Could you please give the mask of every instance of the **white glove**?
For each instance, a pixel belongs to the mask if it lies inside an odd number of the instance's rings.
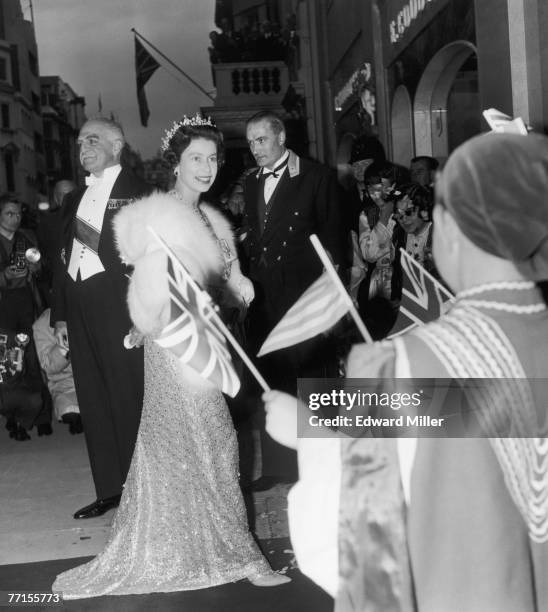
[[[242,275],[238,283],[238,287],[240,295],[242,301],[246,307],[250,305],[253,300],[255,296],[254,288],[252,281],[248,278]]]

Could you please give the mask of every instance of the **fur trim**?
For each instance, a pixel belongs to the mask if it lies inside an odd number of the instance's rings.
[[[138,329],[148,335],[156,335],[169,321],[169,296],[166,272],[167,268],[167,257],[159,244],[146,227],[151,226],[173,249],[195,279],[203,286],[215,281],[221,273],[222,263],[217,242],[200,218],[194,211],[169,194],[157,192],[123,208],[114,218],[114,228],[118,249],[123,260],[134,267],[128,290],[128,305],[131,318]],[[235,256],[235,245],[230,225],[222,214],[209,205],[201,205],[219,239],[226,240]]]
[[[156,192],[151,195],[141,199],[129,206],[123,208],[114,218],[114,227],[118,249],[123,260],[128,264],[135,265],[136,261],[147,253],[162,248],[147,229],[147,225],[151,227],[172,247],[178,246],[192,253],[198,253],[205,272],[213,273],[219,269],[218,255],[214,239],[194,211],[169,194]]]

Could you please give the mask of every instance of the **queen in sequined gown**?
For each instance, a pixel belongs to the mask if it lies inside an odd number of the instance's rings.
[[[177,178],[175,190],[169,194],[155,194],[127,207],[116,217],[115,228],[121,256],[135,267],[127,297],[131,315],[138,329],[145,334],[145,390],[142,417],[133,459],[106,547],[94,560],[58,575],[52,589],[69,599],[101,596],[200,589],[246,578],[262,587],[289,580],[273,572],[249,532],[245,508],[238,481],[238,450],[236,434],[222,393],[178,361],[176,357],[155,343],[154,339],[169,320],[169,299],[166,274],[166,257],[146,228],[151,225],[176,252],[202,286],[213,287],[217,297],[224,295],[225,304],[237,305],[252,300],[252,286],[240,272],[230,226],[214,208],[197,202],[200,193],[209,189],[216,175],[220,136],[215,127],[178,125],[165,142],[167,154],[176,153],[175,174]]]

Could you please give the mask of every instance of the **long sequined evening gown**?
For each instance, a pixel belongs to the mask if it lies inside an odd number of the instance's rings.
[[[119,507],[114,519],[109,540],[104,550],[90,562],[58,575],[52,589],[69,599],[103,596],[198,589],[272,573],[249,531],[244,504],[238,481],[238,452],[236,434],[223,395],[216,389],[193,391],[183,379],[175,357],[148,340],[145,344],[145,393],[141,424],[133,458]]]

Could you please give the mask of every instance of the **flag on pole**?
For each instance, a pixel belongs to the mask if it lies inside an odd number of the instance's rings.
[[[401,261],[403,276],[403,284],[402,297],[398,316],[389,336],[391,338],[401,334],[416,326],[423,325],[440,317],[445,311],[454,298],[451,293],[404,250],[400,248],[401,254]]]
[[[326,270],[322,275],[311,285],[288,311],[268,336],[258,353],[259,357],[271,352],[297,344],[313,337],[325,331],[337,323],[339,319],[349,311],[349,307]]]
[[[156,70],[160,65],[150,54],[141,43],[136,36],[134,36],[135,44],[135,59],[137,87],[137,97],[138,101],[141,124],[146,127],[149,115],[149,111],[144,89],[145,85]]]
[[[493,108],[483,111],[483,115],[486,121],[493,132],[527,135],[528,133],[527,127],[521,117],[518,117],[514,119],[510,116],[503,113]]]
[[[240,381],[235,371],[225,337],[216,321],[215,307],[209,295],[199,287],[179,260],[175,263],[169,254],[167,272],[170,297],[171,314],[170,321],[155,341],[160,346],[173,352],[181,362],[192,368],[201,376],[211,382],[229,396],[234,397],[240,388]]]

